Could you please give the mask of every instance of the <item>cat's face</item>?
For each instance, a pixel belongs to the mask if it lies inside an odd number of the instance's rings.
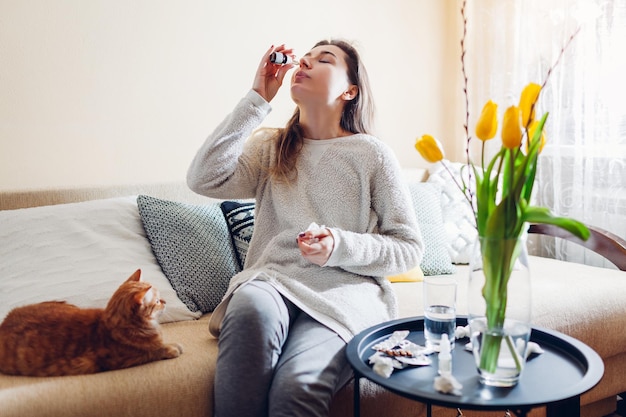
[[[150,286],[143,296],[140,305],[141,305],[140,309],[145,317],[149,317],[151,320],[155,320],[164,312],[166,301],[160,298],[159,290],[151,286]]]
[[[141,280],[141,271],[139,269],[132,275],[119,287],[110,300],[107,309],[114,310],[119,314],[126,315],[138,315],[147,320],[155,322],[165,309],[165,300],[161,299],[159,291],[149,283]]]

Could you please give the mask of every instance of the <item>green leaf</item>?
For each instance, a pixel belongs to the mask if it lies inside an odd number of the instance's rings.
[[[529,206],[523,207],[523,220],[528,223],[551,224],[568,231],[583,240],[587,240],[590,236],[590,232],[586,225],[576,220],[570,218],[554,216],[548,208]]]

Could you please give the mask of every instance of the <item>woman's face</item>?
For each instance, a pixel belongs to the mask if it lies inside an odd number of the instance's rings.
[[[300,65],[292,75],[291,86],[291,97],[298,105],[307,103],[314,104],[330,105],[343,102],[348,97],[344,94],[351,89],[357,89],[350,83],[347,73],[346,55],[341,48],[333,45],[322,45],[314,48],[300,59]]]

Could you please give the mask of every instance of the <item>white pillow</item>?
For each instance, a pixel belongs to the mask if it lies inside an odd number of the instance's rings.
[[[141,222],[135,197],[124,197],[84,202],[5,211],[0,212],[0,321],[15,307],[44,301],[61,300],[86,308],[104,308],[115,290],[137,269],[142,269],[142,279],[149,282],[158,289],[166,303],[166,310],[160,319],[161,323],[199,318],[202,313],[193,313],[181,302],[155,259]]]
[[[453,163],[447,160],[443,160],[450,172],[443,167],[441,163],[434,164],[429,167],[429,175],[427,182],[435,184],[441,187],[442,193],[441,197],[444,226],[446,233],[448,250],[453,263],[458,264],[468,264],[471,256],[472,247],[477,238],[477,234],[474,217],[469,203],[459,188],[452,179],[450,171],[461,185],[461,167],[465,164],[457,163]],[[466,175],[467,169],[463,169],[464,175]]]

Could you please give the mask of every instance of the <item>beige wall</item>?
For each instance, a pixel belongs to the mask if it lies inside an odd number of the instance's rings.
[[[378,135],[392,146],[404,167],[426,166],[413,147],[415,137],[428,132],[442,139],[457,135],[458,118],[453,120],[448,110],[460,97],[458,86],[458,1],[431,0],[321,0],[306,2],[290,0],[261,1],[157,0],[0,0],[0,190],[13,189],[183,180],[189,162],[202,141],[248,90],[261,55],[272,44],[287,43],[303,54],[320,38],[340,37],[355,41],[368,68],[378,109]],[[272,103],[274,110],[264,123],[270,126],[283,125],[294,109],[285,87]]]

